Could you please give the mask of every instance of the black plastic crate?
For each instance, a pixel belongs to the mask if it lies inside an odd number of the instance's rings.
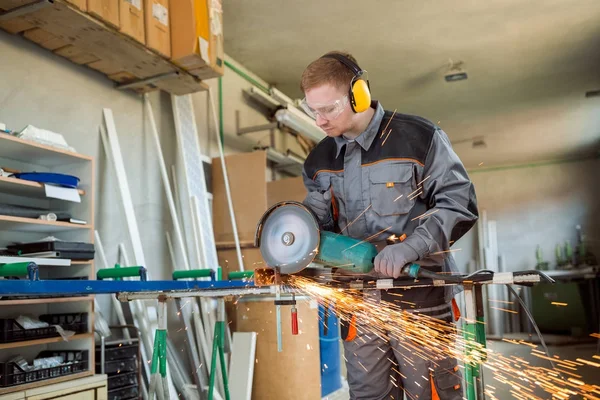
[[[121,388],[113,390],[109,390],[107,400],[121,400],[131,398],[139,398],[139,390],[138,386],[131,386],[129,387]]]
[[[134,345],[108,346],[105,347],[105,362],[109,361],[125,359],[129,359],[138,356],[138,344],[132,344]],[[101,359],[101,349],[98,347],[96,347],[96,359],[99,360]]]
[[[55,337],[59,336],[55,326],[50,326],[42,328],[25,329],[14,319],[0,319],[0,343],[14,342]],[[51,314],[41,315],[39,319],[52,325],[60,325],[63,329],[73,331],[76,333],[83,333],[87,332],[88,324],[88,320],[87,313],[70,313],[66,314]]]
[[[104,367],[104,374],[111,374],[127,372],[133,372],[138,370],[138,362],[137,357],[131,357],[133,358],[121,360],[106,361]],[[96,370],[100,371],[101,365],[99,361],[96,364]],[[100,360],[97,357],[96,359],[98,361]]]
[[[36,358],[42,358],[58,356],[64,356],[65,364],[54,367],[30,371],[26,371],[13,362],[0,363],[0,387],[7,387],[29,383],[50,379],[85,371],[88,369],[89,357],[88,350],[83,350],[79,351],[41,351]]]
[[[121,373],[113,375],[108,375],[108,390],[111,390],[131,386],[137,386],[138,384],[137,375],[139,374],[136,372],[129,372],[125,373]],[[95,373],[99,373],[98,369]]]

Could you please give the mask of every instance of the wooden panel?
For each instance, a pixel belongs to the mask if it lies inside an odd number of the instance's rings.
[[[119,29],[119,0],[88,0],[88,13],[98,18],[104,22]]]
[[[89,53],[84,50],[72,45],[67,45],[55,51],[55,54],[59,55],[68,59],[78,64],[86,64],[91,62],[98,61],[98,57],[94,55]]]
[[[11,230],[23,232],[54,233],[63,231],[87,229],[92,229],[92,225],[83,225],[57,221],[48,221],[30,218],[26,218],[0,215],[0,230]]]
[[[115,74],[109,75],[110,79],[120,83],[124,83],[131,82],[136,80],[135,76],[127,72],[120,72]]]
[[[34,28],[24,32],[24,37],[34,42],[47,49],[51,50],[55,50],[68,45],[68,42],[42,29],[38,28]]]
[[[84,377],[93,375],[95,373],[91,370],[75,374],[68,375],[56,378],[44,380],[26,384],[13,387],[0,388],[0,395],[21,391],[33,388],[36,388],[55,383],[63,382]]]
[[[45,187],[42,183],[9,177],[0,176],[0,192],[8,193],[20,196],[34,197],[39,198],[46,198]],[[85,195],[85,190],[78,190],[80,195]]]
[[[25,400],[25,392],[16,392],[18,393],[13,393],[5,395],[0,398],[2,400]]]
[[[34,298],[32,299],[10,300],[0,300],[0,306],[17,305],[34,304],[38,304],[41,302],[45,304],[64,303],[75,302],[88,301],[92,301],[95,299],[91,296],[80,296],[78,297],[63,297],[43,299]]]
[[[0,3],[0,8],[4,10],[10,10],[14,8],[22,6],[28,4],[33,3],[37,0],[3,0],[1,4]]]
[[[47,400],[55,400],[53,399],[60,400],[95,400],[95,397],[96,391],[92,389],[93,390],[89,390],[78,392],[73,394],[65,395],[60,395],[56,397],[53,397]]]
[[[96,375],[77,379],[73,378],[65,382],[52,384],[26,390],[26,395],[29,400],[47,400],[60,398],[60,400],[64,398],[59,396],[68,395],[91,390],[95,391],[98,390],[105,389],[107,384],[106,375]]]
[[[120,31],[141,43],[145,44],[144,8],[142,4],[142,0],[119,0],[120,26]]]
[[[275,204],[284,201],[293,201],[302,202],[306,196],[307,192],[303,182],[303,177],[296,177],[294,178],[287,178],[269,182],[267,182],[267,205],[270,207]]]
[[[14,19],[5,21],[0,21],[0,27],[6,31],[13,34],[19,33],[35,27],[36,26],[29,22],[23,17],[19,17]]]
[[[14,348],[25,347],[43,344],[56,343],[64,341],[62,337],[57,337],[41,339],[25,341],[17,342],[4,343],[0,344],[0,350]],[[69,341],[78,340],[89,338],[91,338],[95,335],[92,333],[85,333],[83,334],[77,334],[68,339]]]
[[[223,271],[223,276],[226,277],[230,272],[239,271],[239,267],[236,250],[234,249],[220,250],[217,253],[219,265]],[[266,266],[264,262],[259,249],[257,248],[246,248],[242,250],[242,254],[245,270],[253,270],[257,268],[265,268]]]
[[[239,265],[236,251],[234,247],[233,249],[222,250],[218,250],[217,254],[219,266],[222,267],[223,277],[227,277],[230,272],[239,271]],[[259,249],[257,248],[247,248],[242,250],[242,254],[245,270],[249,271],[258,268],[264,268],[265,265]],[[226,314],[228,318],[228,323],[232,331],[237,330],[237,323],[238,303],[225,302]]]
[[[262,151],[225,156],[226,163],[237,228],[240,240],[253,240],[257,223],[267,208],[266,171],[267,167],[266,152]],[[220,159],[214,158],[212,164],[213,200],[213,219],[214,233],[216,242],[233,241],[233,234]]]
[[[82,11],[87,11],[87,0],[65,0],[67,1]]]
[[[169,12],[169,0],[146,0],[144,13],[145,19],[146,43],[147,47],[168,58],[171,56],[171,48]]]
[[[98,71],[103,73],[107,75],[113,75],[118,73],[124,71],[122,71],[122,67],[111,63],[104,60],[101,60],[87,64],[87,66]]]
[[[0,137],[0,157],[17,161],[28,160],[32,160],[32,164],[40,165],[49,167],[85,161],[92,161],[91,157],[85,155],[64,150],[8,135],[2,134]]]
[[[276,316],[275,307],[271,301],[244,302],[240,300],[237,304],[237,331],[244,332],[257,332],[256,361],[254,368],[252,399],[283,399],[306,400],[320,399],[320,369],[318,311],[315,304],[311,304],[307,301],[299,300],[297,304],[300,334],[296,336],[291,335],[291,326],[290,307],[281,307],[282,325],[283,352],[277,351]],[[285,379],[273,379],[273,377],[282,376],[282,371],[289,371],[285,375]]]

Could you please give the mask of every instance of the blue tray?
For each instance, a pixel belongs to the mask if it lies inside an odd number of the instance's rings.
[[[31,181],[42,183],[52,184],[72,188],[77,188],[80,180],[78,177],[73,176],[64,174],[54,173],[32,172],[28,172],[26,173],[17,173],[13,174],[16,178]]]

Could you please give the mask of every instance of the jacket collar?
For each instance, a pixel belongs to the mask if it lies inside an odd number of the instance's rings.
[[[375,109],[375,113],[365,131],[360,134],[355,140],[365,151],[369,150],[379,131],[379,128],[385,112],[381,104],[377,101],[373,101],[370,107]],[[346,145],[349,141],[342,136],[339,136],[334,138],[336,145],[336,158],[338,157],[344,145]]]

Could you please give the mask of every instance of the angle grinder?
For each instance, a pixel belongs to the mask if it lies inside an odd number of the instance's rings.
[[[373,261],[378,252],[374,244],[331,232],[320,230],[317,218],[311,210],[301,203],[292,201],[285,201],[276,204],[266,211],[258,223],[255,236],[255,246],[259,248],[262,256],[268,268],[275,271],[277,275],[288,275],[300,273],[307,269],[337,268],[350,275],[362,275],[370,273],[373,269]]]

